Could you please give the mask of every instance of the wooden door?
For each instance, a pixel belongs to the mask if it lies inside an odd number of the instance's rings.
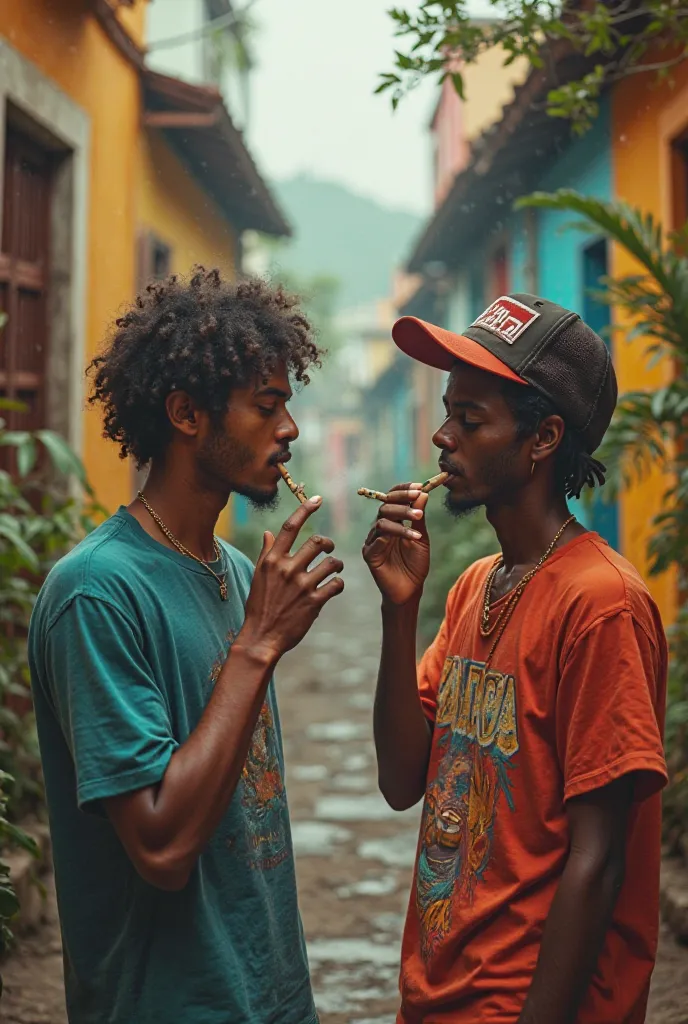
[[[0,335],[0,396],[24,402],[28,412],[14,412],[2,415],[11,428],[35,429],[45,425],[45,393],[48,331],[47,318],[47,296],[49,265],[49,229],[51,172],[50,157],[25,137],[11,130],[7,133],[4,168],[2,240],[0,250],[0,309],[7,314],[8,320]]]

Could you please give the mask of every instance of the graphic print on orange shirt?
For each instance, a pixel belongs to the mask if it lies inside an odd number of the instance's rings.
[[[513,759],[519,750],[515,678],[490,667],[486,674],[484,664],[452,655],[445,660],[439,687],[435,726],[440,757],[435,778],[428,788],[424,807],[416,884],[416,897],[423,959],[427,962],[451,930],[456,904],[472,904],[476,890],[489,866],[495,818],[502,810],[515,811],[510,775],[516,766]]]

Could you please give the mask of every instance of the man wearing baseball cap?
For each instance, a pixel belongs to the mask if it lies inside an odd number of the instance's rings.
[[[576,314],[534,295],[501,296],[461,336],[407,316],[396,322],[392,335],[399,348],[414,359],[448,372],[444,421],[433,437],[446,479],[446,507],[456,517],[483,505],[500,541],[501,555],[478,561],[462,575],[448,595],[444,622],[417,668],[415,655],[417,612],[429,564],[429,543],[420,484],[400,484],[388,493],[362,552],[382,595],[383,643],[374,717],[380,787],[389,804],[400,811],[425,797],[416,866],[402,949],[400,1024],[642,1024],[657,947],[660,844],[660,791],[667,779],[662,743],[668,650],[658,611],[637,571],[597,535],[576,522],[566,503],[585,487],[604,484],[604,468],[593,456],[611,420],[617,395],[615,375],[606,345]]]

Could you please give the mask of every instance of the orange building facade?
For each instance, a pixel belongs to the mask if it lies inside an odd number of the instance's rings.
[[[82,457],[99,501],[111,511],[130,497],[137,480],[131,465],[119,459],[116,447],[102,438],[99,414],[86,410],[84,368],[97,351],[118,312],[149,279],[189,270],[195,261],[218,267],[231,279],[239,268],[241,233],[250,228],[279,236],[289,230],[257,170],[216,89],[191,85],[148,71],[145,58],[146,0],[0,0],[0,164],[3,220],[0,250],[0,308],[10,315],[0,351],[0,393],[19,398],[29,406],[28,414],[15,414],[15,426],[49,426],[66,436]]]
[[[616,85],[612,97],[612,133],[614,192],[619,199],[654,216],[668,232],[683,225],[688,218],[688,63],[673,69],[671,81],[659,82],[655,74],[632,76]],[[660,511],[662,495],[669,483],[658,471],[653,471],[645,480],[635,486],[623,497],[620,524],[622,551],[647,576],[647,548],[651,518]],[[615,358],[620,392],[659,387],[670,380],[674,365],[667,359],[655,367],[650,366],[641,338],[625,345],[621,330],[615,340]],[[649,583],[662,612],[665,623],[671,623],[675,617],[677,598],[675,573],[667,573],[660,577],[649,577]],[[637,272],[637,266],[626,252],[617,246],[613,251],[612,270],[615,277]]]

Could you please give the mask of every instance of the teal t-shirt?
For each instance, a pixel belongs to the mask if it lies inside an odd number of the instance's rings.
[[[171,756],[198,724],[232,642],[242,625],[253,569],[250,561],[230,546],[222,544],[222,568],[227,574],[229,601],[220,601],[218,583],[202,566],[154,541],[122,508],[54,566],[39,595],[29,631],[30,664],[41,754],[44,768],[64,950],[67,1001],[70,1024],[310,1024],[317,1022],[298,907],[277,705],[272,680],[238,787],[225,817],[181,892],[165,892],[148,885],[136,872],[103,809],[103,799],[160,782]]]

